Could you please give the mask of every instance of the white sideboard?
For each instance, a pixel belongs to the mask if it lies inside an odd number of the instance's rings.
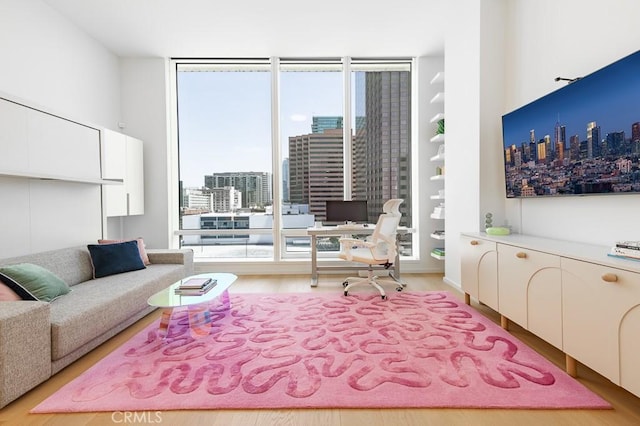
[[[508,328],[509,321],[513,321],[566,353],[567,371],[576,376],[576,360],[596,371],[618,385],[640,397],[640,365],[637,361],[640,356],[640,262],[607,256],[609,247],[521,235],[491,236],[481,233],[462,233],[461,238],[461,282],[467,303],[473,298],[487,305],[501,314],[503,327]]]

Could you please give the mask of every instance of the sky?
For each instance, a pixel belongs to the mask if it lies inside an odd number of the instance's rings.
[[[204,183],[204,175],[220,172],[251,171],[272,173],[271,131],[271,76],[269,72],[179,72],[178,77],[178,106],[180,173],[184,187],[201,187]],[[281,129],[282,156],[287,158],[288,146],[288,137],[311,133],[312,116],[343,116],[342,85],[342,74],[338,72],[283,72],[280,77]]]
[[[639,51],[577,81],[569,84],[533,102],[505,115],[503,119],[503,141],[504,147],[529,141],[529,132],[534,128],[536,141],[549,134],[554,141],[554,127],[557,121],[566,127],[567,144],[572,135],[579,135],[581,141],[586,139],[587,123],[594,121],[601,127],[601,136],[605,137],[607,133],[624,131],[627,138],[631,135],[631,125],[636,122],[640,122],[640,51]]]

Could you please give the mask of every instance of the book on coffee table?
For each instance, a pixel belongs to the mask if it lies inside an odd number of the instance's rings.
[[[178,287],[181,289],[200,289],[204,287],[213,280],[210,278],[203,278],[196,277],[190,278],[182,281]]]
[[[185,281],[175,288],[175,293],[182,295],[200,295],[204,294],[216,285],[217,280],[209,278],[192,278]]]

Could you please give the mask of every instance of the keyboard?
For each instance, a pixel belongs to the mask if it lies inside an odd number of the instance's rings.
[[[367,227],[363,224],[341,224],[336,226],[337,229],[346,230],[357,230],[366,228]]]

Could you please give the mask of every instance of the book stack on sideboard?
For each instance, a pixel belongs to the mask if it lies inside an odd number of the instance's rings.
[[[611,250],[609,254],[611,256],[640,261],[640,241],[618,241],[615,245]]]

